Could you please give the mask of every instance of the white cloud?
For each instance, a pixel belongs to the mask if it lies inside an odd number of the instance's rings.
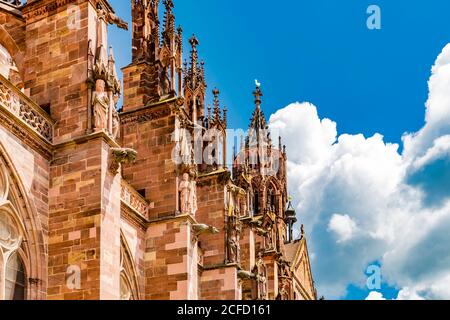
[[[308,235],[310,250],[314,256],[313,269],[319,292],[329,298],[338,298],[344,296],[349,283],[365,285],[364,271],[368,264],[379,260],[382,264],[383,279],[403,289],[399,297],[413,297],[438,298],[450,295],[440,284],[445,276],[450,273],[450,250],[446,247],[450,239],[450,158],[450,73],[450,44],[438,57],[429,82],[429,98],[426,104],[426,117],[424,126],[420,131],[403,135],[404,151],[399,153],[397,144],[386,143],[380,133],[368,138],[360,135],[337,134],[336,123],[328,119],[320,119],[315,106],[309,103],[294,103],[276,112],[270,119],[271,128],[279,131],[288,149],[288,170],[290,189],[298,206],[299,221],[305,224]],[[346,215],[336,215],[339,211]]]
[[[383,294],[379,292],[375,291],[371,291],[368,295],[365,300],[386,300],[383,296]]]
[[[416,291],[408,287],[406,287],[399,291],[398,295],[397,300],[424,300],[424,298],[419,295]]]
[[[353,235],[356,230],[356,223],[347,215],[333,214],[329,222],[328,226],[328,230],[334,232],[338,238],[337,243],[344,242],[351,239]]]

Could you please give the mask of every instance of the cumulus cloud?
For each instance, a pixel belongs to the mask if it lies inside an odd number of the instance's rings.
[[[416,133],[405,133],[402,139],[404,148],[401,154],[397,144],[387,143],[381,134],[366,137],[359,135],[337,134],[337,124],[329,119],[320,119],[316,106],[309,103],[293,103],[270,116],[270,128],[279,131],[288,149],[288,172],[291,192],[296,201],[299,221],[305,224],[311,252],[314,256],[313,268],[319,292],[329,298],[338,298],[345,295],[347,286],[351,283],[363,286],[365,282],[364,271],[368,264],[378,261],[382,264],[383,277],[385,281],[401,289],[399,298],[450,298],[450,253],[446,245],[450,240],[450,159],[450,77],[450,45],[447,45],[437,59],[429,81],[429,97],[426,103],[426,115],[424,127]],[[443,279],[449,279],[444,286]]]
[[[329,221],[328,230],[335,233],[338,239],[337,242],[344,242],[351,239],[356,230],[356,223],[347,215],[334,214]]]
[[[379,292],[375,291],[371,291],[368,296],[367,296],[365,300],[386,300],[383,296],[383,294]]]

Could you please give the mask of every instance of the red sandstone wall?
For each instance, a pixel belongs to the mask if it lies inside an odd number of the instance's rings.
[[[204,270],[201,277],[200,290],[201,293],[200,298],[202,300],[237,300],[241,299],[241,292],[239,284],[238,286],[237,273],[237,268],[234,266],[230,266],[224,268],[208,270]]]
[[[149,212],[149,219],[152,220],[164,217],[174,216],[177,208],[177,190],[176,165],[172,160],[172,155],[175,145],[173,141],[172,135],[175,129],[175,115],[171,114],[169,104],[164,105],[139,112],[122,116],[122,143],[124,147],[129,147],[137,150],[138,154],[137,161],[132,165],[127,165],[123,167],[123,177],[137,190],[145,190],[145,197],[151,204]]]
[[[87,73],[87,59],[88,37],[95,35],[94,18],[96,14],[94,7],[85,0],[79,0],[73,3],[79,5],[79,25],[75,27],[72,24],[74,17],[68,14],[68,5],[63,5],[52,11],[36,15],[32,13],[37,7],[44,6],[53,1],[44,0],[25,7],[24,14],[26,21],[26,54],[24,63],[25,69],[25,92],[40,105],[50,104],[52,118],[57,121],[55,128],[55,143],[79,136],[84,134],[87,126],[87,87],[86,83]],[[53,6],[48,6],[48,10],[52,10]]]
[[[198,210],[196,214],[196,218],[199,222],[216,227],[221,233],[203,235],[200,240],[200,245],[204,253],[204,266],[221,265],[225,263],[225,250],[226,246],[224,232],[225,234],[225,211],[224,207],[225,197],[225,186],[217,182],[217,176],[200,178],[197,184]]]
[[[145,256],[146,278],[146,288],[145,295],[146,299],[172,300],[189,299],[198,299],[197,287],[198,283],[197,275],[198,271],[197,266],[197,254],[196,246],[194,246],[191,231],[191,221],[186,215],[179,218],[153,223],[149,227],[147,231],[147,241]]]

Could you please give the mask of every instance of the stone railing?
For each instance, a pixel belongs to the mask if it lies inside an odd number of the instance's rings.
[[[14,86],[7,79],[0,75],[0,106],[25,124],[40,136],[49,142],[52,142],[53,136],[53,122],[48,114],[38,105],[30,99]]]
[[[121,189],[121,201],[136,212],[142,216],[146,218],[148,217],[148,213],[149,205],[147,201],[130,185],[124,180],[122,180]]]

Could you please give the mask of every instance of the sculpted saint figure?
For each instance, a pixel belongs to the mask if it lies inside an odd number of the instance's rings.
[[[258,293],[258,300],[266,300],[267,298],[267,282],[266,267],[264,262],[262,258],[262,254],[260,252],[259,254],[259,258],[256,264],[256,277]]]
[[[107,113],[109,106],[109,100],[107,92],[105,92],[105,82],[101,79],[96,79],[96,86],[95,91],[93,94],[93,106],[95,130],[99,130],[103,129],[107,127],[106,125]]]
[[[191,197],[192,185],[189,178],[189,174],[188,173],[184,173],[182,177],[182,181],[181,181],[179,186],[180,194],[180,199],[181,213],[183,214],[187,214],[191,213],[191,208],[192,210],[191,203],[192,199]]]
[[[191,210],[194,216],[197,211],[198,207],[197,204],[196,187],[196,181],[192,181],[191,186],[190,199],[191,197],[190,202],[192,207]]]
[[[113,109],[112,122],[112,135],[115,140],[119,135],[120,125],[120,119],[119,114],[115,108]]]

